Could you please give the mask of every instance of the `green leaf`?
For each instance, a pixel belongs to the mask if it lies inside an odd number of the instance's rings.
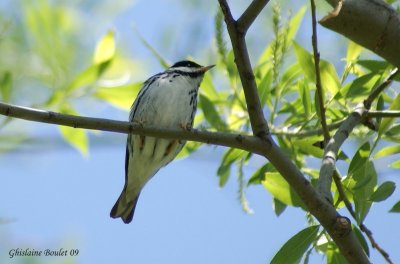
[[[265,180],[265,174],[271,166],[270,163],[268,163],[262,166],[263,167],[258,168],[250,178],[248,181],[247,186],[253,185],[257,185],[263,183],[261,182]]]
[[[88,152],[88,139],[85,130],[71,127],[63,126],[59,126],[60,131],[63,138],[63,139],[80,152],[83,156],[87,156]],[[71,108],[73,107],[69,106],[65,106],[60,109],[61,113],[74,115],[78,115],[76,111]]]
[[[180,159],[185,157],[197,150],[202,144],[202,143],[192,141],[188,141],[190,142],[187,142],[179,153],[175,158],[176,159]]]
[[[170,65],[164,57],[160,55],[160,53],[144,38],[136,29],[136,33],[138,34],[140,40],[143,44],[153,55],[158,61],[163,68],[165,69],[169,67]]]
[[[369,257],[370,254],[368,244],[364,236],[361,232],[357,226],[353,225],[353,230],[356,236],[364,250]]]
[[[293,44],[297,60],[301,67],[304,73],[308,78],[310,80],[314,82],[315,82],[315,71],[313,59],[312,55],[300,45],[297,42],[293,41]]]
[[[340,87],[340,82],[334,66],[329,62],[324,60],[320,60],[320,70],[321,80],[323,80],[323,89],[333,95],[337,93]],[[304,73],[308,79],[315,83],[316,78],[315,75],[315,71],[313,55],[303,48],[298,43],[294,41],[293,44],[295,49],[295,53],[298,61],[304,72]]]
[[[375,154],[374,159],[375,159],[391,155],[400,153],[400,145],[394,145],[396,146],[391,146],[385,147],[380,150]]]
[[[282,75],[280,82],[282,89],[286,89],[289,87],[295,87],[297,81],[302,77],[303,73],[303,72],[299,63],[294,63],[286,69]]]
[[[370,146],[369,142],[365,142],[357,151],[350,163],[348,171],[348,175],[352,174],[352,173],[366,163],[370,154]]]
[[[353,188],[353,197],[355,205],[355,209],[357,216],[358,223],[363,222],[369,211],[372,204],[370,198],[377,184],[377,174],[374,166],[372,162],[367,161],[367,163],[353,174],[353,177],[357,183],[355,187],[359,188]],[[359,183],[364,182],[363,185]]]
[[[230,169],[233,163],[237,160],[247,154],[244,150],[242,150],[230,148],[225,153],[222,159],[221,165],[219,167],[217,171],[217,174],[219,178],[219,186],[222,187],[225,185],[230,175]]]
[[[357,59],[360,55],[363,49],[363,47],[359,45],[352,41],[349,41],[348,47],[347,49],[346,60],[347,62],[351,62]]]
[[[129,110],[135,98],[143,85],[142,82],[137,83],[125,85],[113,87],[102,87],[95,90],[94,96],[102,100],[107,102],[116,107],[124,109]]]
[[[319,137],[315,136],[313,137],[308,137],[300,139],[296,139],[292,141],[294,146],[300,150],[303,154],[310,155],[317,158],[322,158],[324,150],[318,147],[314,146],[314,143],[318,142],[322,139]]]
[[[334,95],[339,91],[341,84],[335,68],[333,64],[325,60],[321,60],[320,63],[320,73],[323,87],[324,91],[328,92],[332,95]]]
[[[346,99],[354,98],[353,99],[367,94],[380,82],[381,76],[375,73],[371,73],[362,76],[354,80],[342,88],[340,92]]]
[[[400,160],[398,160],[394,162],[389,165],[390,167],[395,168],[400,168]]]
[[[332,264],[348,264],[347,260],[339,250],[336,245],[332,244],[334,243],[329,243],[328,249],[326,253],[327,257],[327,263]]]
[[[70,92],[79,88],[94,84],[102,75],[105,71],[110,65],[112,61],[107,61],[99,64],[95,64],[90,66],[77,75],[75,78],[69,85],[66,89],[66,91]]]
[[[215,17],[215,36],[217,47],[218,54],[219,54],[223,63],[226,64],[226,59],[228,51],[227,51],[226,47],[226,43],[224,39],[224,33],[225,27],[224,20],[224,16],[221,10],[218,9],[217,13]]]
[[[400,201],[398,201],[390,210],[389,212],[400,213]]]
[[[213,102],[209,100],[206,96],[205,96],[201,94],[199,96],[200,101],[199,99],[200,106],[208,123],[217,130],[222,131],[220,130],[225,131],[227,130],[227,126],[218,113]]]
[[[11,96],[12,88],[11,90],[12,84],[12,74],[9,72],[5,72],[3,75],[3,77],[0,83],[0,87],[1,97],[3,102],[9,102],[11,98]]]
[[[216,90],[214,85],[210,74],[205,74],[200,89],[200,93],[203,94],[212,101],[220,100],[220,96]]]
[[[279,216],[282,214],[287,207],[287,205],[283,203],[279,200],[275,198],[273,200],[273,209],[276,215]]]
[[[115,55],[116,47],[115,41],[114,32],[110,30],[107,33],[100,41],[97,45],[95,49],[95,51],[93,59],[93,63],[98,65],[99,64],[112,60]]]
[[[306,81],[304,80],[303,82],[299,82],[299,86],[302,100],[305,113],[306,116],[310,116],[312,110],[311,97],[310,90],[308,85]]]
[[[298,207],[304,207],[304,206],[301,200],[295,192],[283,177],[277,172],[267,172],[265,175],[265,180],[261,182],[265,188],[273,195],[273,197],[279,200],[286,205],[290,205]]]
[[[16,149],[21,146],[21,144],[29,138],[27,135],[21,133],[7,134],[3,133],[0,133],[0,154],[8,152],[12,150]]]
[[[384,110],[384,100],[382,95],[380,95],[377,101],[377,110],[380,111]],[[380,117],[376,118],[377,126],[380,127],[382,119],[383,118]]]
[[[297,33],[300,26],[305,13],[307,8],[306,7],[306,5],[299,9],[299,10],[293,17],[290,21],[288,27],[287,39],[290,41],[290,40],[294,39]]]
[[[395,137],[400,135],[400,124],[398,123],[394,124],[390,127],[390,128],[385,134],[385,136],[390,137]]]
[[[382,120],[379,129],[378,135],[381,135],[386,132],[391,125],[392,125],[395,120],[395,118],[382,118]],[[399,93],[392,103],[388,110],[399,110],[400,108],[400,95]]]
[[[258,89],[258,93],[260,97],[260,101],[262,105],[265,105],[267,101],[268,96],[270,96],[270,91],[272,83],[273,77],[273,73],[272,71],[268,71],[263,77],[261,81],[258,85],[257,87]]]
[[[316,226],[311,226],[304,229],[295,235],[286,242],[276,254],[270,263],[273,264],[288,264],[299,263],[302,257],[313,242],[317,238],[319,226],[315,225]]]
[[[390,196],[392,195],[396,187],[395,183],[391,181],[387,181],[383,183],[382,183],[372,195],[371,194],[370,200],[376,202],[380,202],[385,200]]]
[[[358,59],[357,64],[371,71],[376,73],[385,71],[388,67],[391,67],[389,63],[385,61],[371,60],[359,60]]]

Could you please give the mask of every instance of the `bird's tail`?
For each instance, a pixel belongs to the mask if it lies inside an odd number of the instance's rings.
[[[124,189],[113,207],[110,213],[111,218],[116,218],[120,217],[123,221],[126,224],[130,223],[132,220],[137,202],[139,197],[139,195],[138,195],[132,200],[128,200],[127,195],[126,189],[124,187]]]

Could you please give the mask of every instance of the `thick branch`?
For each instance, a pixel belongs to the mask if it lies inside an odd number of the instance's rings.
[[[0,114],[6,116],[27,120],[45,123],[55,124],[77,128],[123,133],[128,133],[152,136],[162,138],[187,140],[210,144],[237,148],[263,155],[266,146],[262,146],[263,142],[258,138],[244,135],[215,132],[202,131],[194,129],[189,131],[178,129],[147,127],[128,122],[107,119],[86,117],[70,115],[17,106],[0,102]]]
[[[296,192],[305,204],[311,214],[316,217],[323,227],[324,227],[336,244],[345,258],[351,263],[355,263],[359,264],[364,263],[370,263],[370,262],[354,233],[351,229],[351,223],[349,219],[338,214],[334,207],[314,188],[293,163],[281,150],[269,136],[267,141],[269,146],[265,151],[265,156],[274,166]]]
[[[294,164],[282,151],[276,144],[271,137],[268,130],[268,126],[265,120],[257,91],[254,75],[251,66],[245,41],[245,34],[237,27],[237,23],[233,18],[226,0],[219,0],[222,11],[224,15],[233,48],[236,63],[245,94],[250,120],[254,135],[262,139],[265,147],[264,155],[294,189],[310,211],[324,227],[338,246],[342,253],[350,263],[370,263],[353,232],[351,232],[351,222],[346,218],[340,216],[332,205],[312,187],[309,181],[304,177],[300,171]]]
[[[232,45],[235,58],[235,61],[243,87],[251,125],[252,126],[253,134],[259,137],[264,138],[268,135],[269,131],[268,125],[264,117],[260,100],[258,94],[255,79],[250,61],[245,39],[245,34],[238,29],[237,23],[233,18],[226,0],[219,0],[222,12],[223,12],[229,35],[230,35]]]
[[[237,26],[240,30],[242,32],[247,32],[248,29],[263,9],[268,3],[271,0],[253,0],[253,1],[237,21]]]
[[[318,50],[317,26],[316,19],[316,9],[314,0],[311,0],[312,22],[312,45],[313,49],[314,61],[316,80],[316,92],[318,97],[320,118],[321,123],[324,137],[325,145],[329,141],[330,137],[329,130],[327,126],[326,117],[326,113],[324,97],[324,93],[321,80],[320,69],[319,65],[320,61],[320,54]]]
[[[392,6],[381,0],[345,0],[338,15],[329,15],[320,21],[321,25],[330,29],[348,38],[366,48],[379,55],[397,67],[400,67],[400,55],[398,42],[400,44],[400,16]],[[340,0],[325,0],[335,7]]]

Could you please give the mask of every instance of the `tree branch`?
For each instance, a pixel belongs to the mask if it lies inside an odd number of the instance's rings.
[[[299,196],[306,206],[311,214],[317,219],[333,239],[343,255],[348,261],[350,263],[358,264],[365,263],[371,263],[363,250],[351,227],[351,223],[349,219],[340,215],[336,210],[310,183],[293,163],[281,150],[269,136],[268,141],[269,147],[265,149],[264,155],[277,170],[286,180]]]
[[[367,115],[372,103],[387,86],[388,86],[398,73],[398,69],[394,69],[390,74],[388,78],[373,90],[364,102],[358,105],[356,108],[345,121],[341,125],[338,130],[325,147],[324,156],[319,176],[318,189],[328,200],[332,202],[332,197],[330,189],[332,182],[332,175],[336,168],[336,161],[339,149],[344,142],[350,134],[356,125],[360,124]]]
[[[261,103],[258,95],[257,88],[245,40],[245,34],[238,29],[237,23],[232,16],[229,6],[225,0],[219,0],[220,6],[223,13],[232,45],[235,58],[235,61],[243,87],[251,125],[254,135],[265,139],[269,132],[269,129],[263,113]],[[252,11],[255,8],[251,8]]]
[[[382,57],[397,67],[400,67],[400,53],[398,47],[398,43],[400,43],[400,16],[392,6],[381,0],[348,0],[344,1],[334,0],[325,0],[336,8],[338,3],[342,2],[341,8],[337,15],[329,15],[319,22],[323,26],[336,32],[348,38]]]
[[[289,137],[306,137],[318,135],[323,135],[323,129],[321,128],[309,130],[301,130],[301,128],[289,129],[287,127],[279,128],[271,127],[271,135],[275,135]],[[330,131],[334,130],[340,127],[340,126],[343,122],[344,121],[339,121],[334,123],[327,125],[327,129]]]
[[[190,132],[182,129],[159,128],[153,127],[143,127],[140,125],[128,122],[107,119],[86,117],[64,114],[13,105],[0,102],[0,114],[5,116],[17,118],[26,120],[72,127],[121,133],[128,133],[151,136],[162,138],[175,139],[180,139],[193,141],[210,144],[237,148],[263,155],[266,147],[259,138],[245,135],[203,131],[192,129]]]
[[[394,68],[396,69],[392,70],[388,77],[385,81],[375,88],[373,90],[368,97],[364,102],[365,107],[369,109],[371,106],[373,101],[382,93],[384,89],[390,85],[395,77],[397,76],[399,72],[398,68]]]
[[[311,5],[312,21],[312,45],[313,49],[314,61],[316,80],[316,92],[318,97],[319,105],[320,119],[322,127],[324,138],[324,142],[326,145],[330,138],[329,130],[327,126],[326,117],[326,111],[324,103],[325,103],[324,98],[324,94],[321,80],[319,64],[320,62],[320,54],[318,50],[317,28],[316,15],[316,9],[314,0],[310,0]]]
[[[400,117],[400,112],[398,109],[397,111],[395,110],[376,111],[371,111],[371,109],[366,115],[366,117],[370,118],[383,117]]]
[[[322,195],[328,199],[331,203],[333,201],[331,192],[332,176],[336,168],[336,162],[338,153],[341,146],[348,137],[354,128],[356,126],[361,123],[362,119],[365,115],[367,111],[363,104],[359,104],[355,109],[349,116],[341,125],[333,137],[329,141],[327,145],[325,146],[324,155],[320,171],[318,185],[318,189]]]
[[[356,219],[356,214],[353,209],[353,207],[351,203],[347,197],[342,185],[341,178],[338,173],[335,169],[333,176],[333,178],[339,194],[339,198],[343,201],[347,209],[353,218],[354,219]],[[393,264],[392,260],[391,260],[389,255],[375,240],[373,236],[371,231],[366,227],[364,223],[361,223],[359,226],[361,231],[365,233],[369,240],[373,248],[377,249],[377,250],[385,259],[388,263]]]
[[[314,215],[327,231],[336,243],[341,252],[350,263],[370,263],[370,262],[353,232],[351,230],[351,224],[350,220],[339,215],[331,204],[313,188],[309,181],[304,177],[300,171],[294,164],[282,151],[273,140],[268,130],[268,125],[265,120],[258,94],[254,76],[250,62],[245,40],[245,34],[237,28],[237,23],[233,18],[226,0],[219,0],[222,11],[224,15],[232,45],[236,63],[244,91],[251,124],[253,130],[253,134],[261,139],[265,148],[263,154],[294,189],[305,204],[312,215]]]
[[[255,20],[263,9],[268,3],[271,0],[253,0],[253,1],[237,21],[237,28],[242,32],[247,32],[247,31],[251,25]]]

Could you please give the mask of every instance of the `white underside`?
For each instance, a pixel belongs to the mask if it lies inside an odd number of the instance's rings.
[[[188,82],[188,77],[175,77],[171,83],[168,78],[161,78],[153,83],[151,89],[148,90],[142,98],[135,114],[133,120],[140,123],[144,126],[156,126],[162,128],[179,128],[190,123],[193,106],[190,103],[191,97],[189,91],[197,89],[201,81],[200,77],[194,82]],[[135,198],[149,179],[162,167],[172,161],[182,148],[184,142],[176,142],[165,157],[167,147],[174,140],[160,139],[149,137],[145,137],[145,143],[143,146],[141,137],[138,135],[131,135],[133,144],[131,154],[129,161],[128,178],[127,195],[126,199],[131,200]]]

